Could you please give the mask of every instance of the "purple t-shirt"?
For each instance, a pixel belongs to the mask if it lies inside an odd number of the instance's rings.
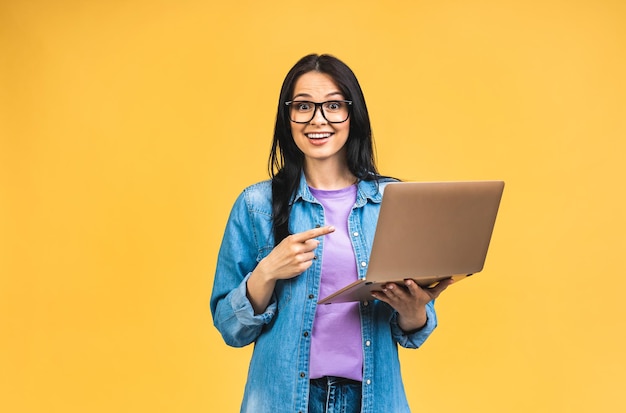
[[[337,376],[362,381],[363,354],[359,302],[318,305],[313,323],[310,358],[310,379],[326,376]],[[324,297],[357,280],[357,264],[348,229],[348,217],[355,203],[357,187],[354,185],[340,190],[322,190],[310,188],[312,194],[324,207],[325,225],[333,225],[337,229],[332,233],[324,236],[320,292],[320,297]]]

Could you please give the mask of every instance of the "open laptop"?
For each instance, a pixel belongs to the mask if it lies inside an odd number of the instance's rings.
[[[365,279],[359,280],[320,300],[318,304],[372,300],[371,290],[382,290],[382,285],[389,282],[403,283],[404,279],[413,278],[421,287],[429,287],[444,279],[451,278],[459,280],[482,270],[493,230],[504,186],[504,181],[466,181],[462,182],[395,182],[387,184],[384,190],[381,207]]]

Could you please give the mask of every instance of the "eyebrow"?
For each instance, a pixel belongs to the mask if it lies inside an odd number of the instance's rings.
[[[306,93],[300,93],[296,95],[294,95],[293,100],[294,100],[301,97],[304,98],[312,98],[312,96],[310,94]],[[343,96],[343,94],[341,92],[337,91],[333,92],[332,92],[326,95],[326,97],[329,97],[337,95]]]

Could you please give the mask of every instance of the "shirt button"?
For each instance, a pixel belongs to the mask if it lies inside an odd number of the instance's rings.
[[[369,379],[367,379],[366,382],[367,385],[370,385],[371,384],[371,380]]]
[[[363,303],[362,303],[364,307],[367,307],[369,305],[369,301],[363,301]]]
[[[321,227],[320,224],[316,224],[315,227],[316,228],[320,228]]]
[[[371,343],[368,339],[365,343],[365,344],[368,348],[371,344]]]
[[[308,332],[304,332],[303,335],[304,337],[308,337],[309,333]]]
[[[355,231],[354,233],[353,231],[353,235],[354,237],[358,237],[359,235],[359,233]]]
[[[313,299],[315,297],[314,294],[309,294],[308,298],[311,299]]]
[[[301,372],[300,375],[301,378],[304,378],[306,376],[304,372]]]
[[[364,261],[362,263],[361,261],[361,266],[364,267],[368,264]]]

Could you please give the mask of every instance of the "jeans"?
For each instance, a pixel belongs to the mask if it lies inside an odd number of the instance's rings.
[[[330,376],[317,379],[310,380],[310,388],[308,408],[308,413],[359,413],[361,410],[361,382],[343,378]]]

